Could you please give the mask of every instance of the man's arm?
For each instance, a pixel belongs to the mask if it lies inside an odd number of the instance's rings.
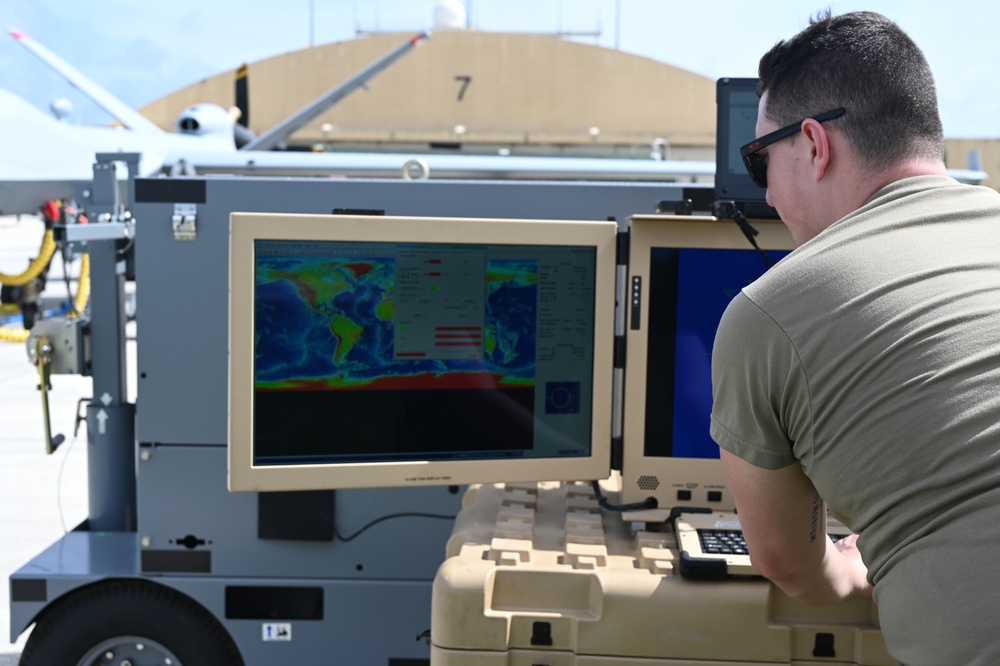
[[[871,588],[866,579],[867,570],[850,538],[840,548],[827,536],[826,507],[798,462],[774,471],[755,466],[721,448],[722,463],[728,484],[734,495],[741,524],[754,567],[791,597],[812,604],[834,603],[852,595],[871,596]]]

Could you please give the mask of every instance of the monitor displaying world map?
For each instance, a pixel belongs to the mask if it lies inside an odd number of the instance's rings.
[[[609,437],[595,430],[595,373],[601,325],[597,323],[599,247],[572,243],[480,242],[344,239],[325,231],[310,238],[257,237],[252,240],[252,291],[248,291],[252,393],[236,389],[251,400],[252,467],[261,468],[387,464],[418,465],[403,481],[449,481],[451,475],[427,474],[428,464],[498,461],[596,460],[595,440]],[[370,220],[370,236],[386,220]],[[596,408],[610,412],[610,403],[602,399]],[[511,221],[513,236],[526,227]],[[489,229],[467,220],[470,229]]]

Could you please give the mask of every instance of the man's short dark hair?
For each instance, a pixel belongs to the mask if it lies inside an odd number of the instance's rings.
[[[791,39],[780,41],[760,59],[758,94],[768,93],[767,117],[780,127],[838,107],[846,108],[845,116],[829,122],[843,133],[860,159],[873,171],[893,165],[904,159],[942,160],[944,152],[943,134],[932,73],[921,50],[895,23],[875,12],[855,12],[833,17],[828,9],[812,19],[809,26]]]

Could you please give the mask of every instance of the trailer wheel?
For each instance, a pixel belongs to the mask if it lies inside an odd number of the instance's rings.
[[[120,580],[96,584],[78,591],[59,603],[38,620],[28,639],[19,666],[51,666],[57,664],[84,666],[244,666],[235,644],[220,623],[204,608],[189,598],[163,586],[139,580]]]

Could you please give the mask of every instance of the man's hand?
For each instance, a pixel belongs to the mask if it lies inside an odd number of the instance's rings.
[[[812,604],[834,603],[850,596],[871,596],[871,588],[866,579],[867,570],[856,547],[856,535],[849,536],[841,543],[834,543],[827,535],[826,507],[799,463],[777,470],[769,470],[757,467],[722,449],[721,457],[728,484],[734,495],[741,524],[754,567],[791,597]]]
[[[859,581],[857,589],[852,592],[855,596],[862,596],[871,597],[872,593],[872,588],[867,579],[867,568],[863,561],[862,556],[856,545],[859,535],[857,534],[851,534],[836,541],[834,545],[841,555],[848,560],[847,566],[853,569],[860,568],[864,573],[864,577],[863,582]]]

